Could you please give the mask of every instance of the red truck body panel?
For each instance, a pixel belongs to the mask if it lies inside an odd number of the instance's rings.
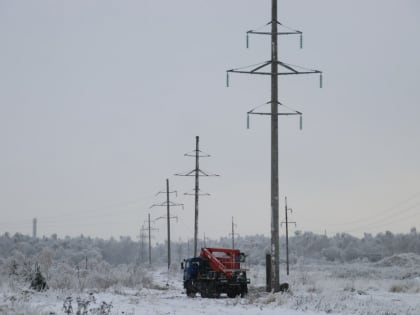
[[[225,274],[227,278],[232,278],[232,271],[240,270],[240,251],[237,249],[215,248],[202,248],[201,251],[200,256],[209,260],[210,266],[214,271],[221,272]]]

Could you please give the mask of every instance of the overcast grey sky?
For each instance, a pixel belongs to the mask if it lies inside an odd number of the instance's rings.
[[[200,136],[202,150],[213,156],[201,161],[202,169],[222,175],[217,178],[204,178],[201,182],[202,191],[211,193],[211,197],[202,197],[200,205],[200,233],[213,237],[228,236],[231,219],[234,215],[239,234],[269,234],[270,226],[270,131],[268,117],[251,117],[251,129],[246,130],[246,111],[269,100],[269,79],[252,76],[231,76],[231,87],[225,88],[225,70],[269,60],[269,37],[252,37],[250,49],[245,48],[245,32],[265,24],[270,18],[270,0],[214,0],[58,1],[54,0],[22,1],[0,0],[0,232],[31,234],[31,219],[37,216],[39,234],[110,236],[135,235],[150,211],[154,219],[164,214],[164,208],[148,209],[152,204],[162,202],[164,195],[154,195],[165,188],[165,178],[180,193],[175,201],[185,203],[185,209],[172,209],[179,219],[172,227],[174,239],[193,237],[193,199],[182,194],[193,189],[193,179],[172,176],[193,169],[194,160],[182,155],[194,149],[195,136]],[[322,233],[350,232],[355,235],[384,231],[407,232],[413,226],[420,228],[420,84],[420,4],[418,0],[279,0],[279,18],[281,22],[304,33],[304,49],[300,50],[298,37],[280,38],[280,60],[324,71],[324,89],[319,89],[317,76],[279,78],[280,101],[304,113],[304,129],[300,132],[297,118],[280,118],[280,197],[287,195],[297,229]],[[161,229],[155,241],[166,239],[165,221],[158,221],[155,226]]]

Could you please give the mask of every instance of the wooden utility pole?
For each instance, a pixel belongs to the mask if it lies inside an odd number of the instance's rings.
[[[288,214],[289,210],[292,214],[292,209],[287,207],[287,197],[285,197],[285,222],[281,222],[282,224],[284,223],[286,227],[286,261],[287,271],[287,275],[289,275],[289,251],[288,232],[288,225],[291,224],[295,224],[296,227],[296,222],[292,222],[288,221]]]

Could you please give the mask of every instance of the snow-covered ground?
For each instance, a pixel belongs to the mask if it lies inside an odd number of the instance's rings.
[[[219,299],[189,298],[185,296],[182,287],[182,270],[175,269],[168,273],[163,268],[150,271],[153,281],[146,287],[135,289],[115,287],[104,292],[89,290],[82,292],[75,292],[52,290],[40,293],[16,288],[13,291],[8,283],[1,283],[0,314],[22,314],[26,315],[57,314],[66,314],[64,306],[68,308],[70,304],[67,298],[71,296],[72,314],[76,314],[79,306],[80,314],[143,314],[150,315],[179,314],[188,315],[192,314],[261,315],[277,315],[281,314],[294,315],[335,314],[420,315],[420,281],[419,256],[412,254],[404,254],[385,259],[377,263],[360,262],[349,264],[310,262],[301,260],[295,265],[291,265],[291,274],[287,278],[282,272],[282,282],[286,281],[290,283],[291,289],[290,293],[280,294],[266,293],[264,289],[265,271],[263,266],[251,266],[249,273],[251,284],[247,298],[230,299],[225,297]],[[83,302],[86,308],[82,308]]]

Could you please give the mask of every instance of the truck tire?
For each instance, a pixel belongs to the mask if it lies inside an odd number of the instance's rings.
[[[187,289],[186,292],[187,296],[192,298],[196,297],[196,292],[192,291]]]
[[[227,296],[230,298],[234,298],[238,295],[237,294],[236,290],[232,289],[231,289],[227,291]]]
[[[186,292],[186,293],[188,297],[192,297],[192,298],[196,296],[196,291],[194,289],[193,285],[191,281],[189,281],[185,284]]]
[[[247,286],[246,285],[242,285],[241,287],[241,291],[240,294],[241,298],[244,298],[248,292]]]

